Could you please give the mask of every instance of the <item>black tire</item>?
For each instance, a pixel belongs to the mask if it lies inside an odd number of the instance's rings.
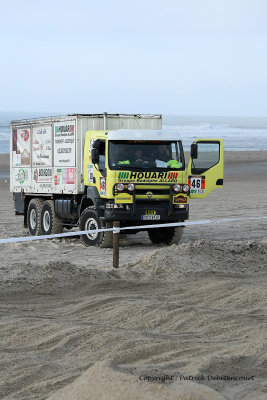
[[[28,228],[30,235],[34,236],[38,236],[42,234],[41,229],[41,212],[43,203],[43,199],[37,198],[33,198],[29,203],[27,213],[27,222]]]
[[[112,230],[107,232],[101,232],[89,234],[85,234],[81,235],[81,240],[84,245],[89,246],[93,246],[97,245],[101,247],[112,247],[113,241],[113,234]],[[81,231],[88,230],[92,230],[104,228],[104,225],[100,221],[95,211],[92,207],[87,207],[82,213],[80,220],[79,228]],[[108,223],[106,227],[112,227],[111,223]]]
[[[52,200],[48,200],[43,203],[41,214],[41,230],[43,235],[58,234],[63,232],[63,227],[62,220],[56,216],[55,211],[54,205],[54,201]]]
[[[158,244],[163,243],[168,245],[177,244],[179,243],[182,237],[183,231],[183,227],[181,226],[182,227],[157,228],[148,230],[148,234],[150,239],[153,244]]]

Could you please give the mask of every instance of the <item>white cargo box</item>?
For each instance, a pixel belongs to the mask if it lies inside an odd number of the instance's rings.
[[[85,133],[89,130],[100,130],[105,129],[109,130],[128,129],[162,129],[162,115],[147,115],[105,114],[78,114],[17,121],[12,121],[10,125],[10,192],[38,193],[47,194],[53,193],[76,194],[84,192],[83,177],[83,152]]]

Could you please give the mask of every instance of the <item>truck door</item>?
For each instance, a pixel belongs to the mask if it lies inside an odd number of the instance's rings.
[[[215,189],[223,187],[223,139],[196,139],[191,147],[191,155],[188,166],[188,183],[190,187],[190,198],[204,198]]]

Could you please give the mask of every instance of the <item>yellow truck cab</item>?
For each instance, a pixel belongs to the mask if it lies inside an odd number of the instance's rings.
[[[182,142],[177,139],[177,134],[156,130],[118,130],[108,131],[86,131],[84,150],[84,183],[86,187],[86,199],[88,205],[81,214],[79,224],[81,230],[91,230],[102,227],[111,227],[113,221],[120,221],[121,227],[176,222],[183,222],[189,218],[189,198],[205,198],[212,190],[223,186],[223,144],[221,139],[198,139],[191,145],[191,155],[188,168],[186,168]],[[147,229],[150,240],[154,243],[162,243],[169,244],[178,243],[182,235],[182,227],[161,228]],[[101,232],[82,235],[82,241],[87,245],[98,244],[105,247],[112,245],[112,232]],[[138,229],[130,230],[126,233],[137,233]]]

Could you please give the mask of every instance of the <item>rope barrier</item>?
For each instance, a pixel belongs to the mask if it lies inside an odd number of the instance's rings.
[[[68,237],[86,234],[91,233],[89,234],[100,232],[108,231],[112,231],[116,234],[123,230],[124,231],[137,229],[142,230],[158,228],[183,226],[184,227],[188,226],[210,224],[214,223],[231,222],[249,220],[256,220],[267,219],[267,216],[260,217],[256,217],[234,218],[229,218],[214,220],[206,220],[187,222],[168,223],[164,224],[142,225],[132,226],[128,227],[112,228],[103,228],[94,230],[78,231],[49,235],[18,237],[0,239],[0,244],[10,243],[31,241],[48,239],[57,238]]]

